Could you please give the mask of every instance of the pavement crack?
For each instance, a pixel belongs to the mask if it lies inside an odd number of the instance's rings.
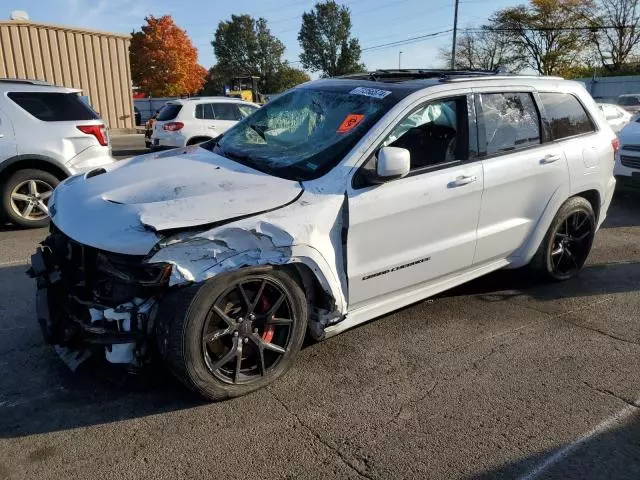
[[[592,385],[584,380],[584,385],[591,389],[604,395],[611,396],[623,402],[632,407],[639,408],[640,410],[640,403],[637,401],[631,401],[623,397],[608,389],[600,388]]]
[[[626,339],[622,337],[615,335],[605,331],[598,328],[589,326],[582,324],[577,323],[567,319],[558,317],[560,320],[576,327],[591,331],[610,338],[626,343],[635,345],[640,347],[640,343],[635,341]]]
[[[374,480],[366,470],[355,464],[348,458],[337,448],[324,439],[308,425],[291,409],[270,389],[266,388],[267,392],[276,400],[278,404],[282,406],[288,414],[292,416],[297,422],[300,425],[321,443],[337,456],[346,466],[355,472],[360,476],[368,480]],[[363,464],[367,462],[363,460]]]

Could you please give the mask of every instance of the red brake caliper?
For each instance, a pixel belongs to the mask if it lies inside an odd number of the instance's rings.
[[[271,343],[274,335],[275,329],[275,325],[265,325],[262,335],[263,340],[268,343]],[[262,311],[268,311],[270,305],[265,295],[263,295],[260,301]]]

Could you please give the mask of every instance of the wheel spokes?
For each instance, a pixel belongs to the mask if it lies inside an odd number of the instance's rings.
[[[276,326],[283,326],[290,325],[294,322],[293,321],[292,319],[284,318],[270,317],[272,318],[267,318],[265,321],[266,324]]]
[[[21,212],[22,217],[24,217],[26,218],[30,216],[34,208],[34,204],[29,202]]]
[[[250,314],[254,313],[256,307],[259,300],[262,296],[266,285],[266,280],[262,280],[262,281],[258,290],[251,305],[250,305],[248,314]]]
[[[245,308],[247,312],[247,316],[250,312],[249,311],[251,303],[249,300],[245,290],[244,289],[241,283],[239,283],[236,288],[237,289],[241,299],[244,304]]]
[[[224,312],[216,305],[214,305],[213,309],[216,314],[230,327],[234,327],[236,325],[236,321],[230,317]]]
[[[241,341],[238,341],[237,343],[235,355],[236,357],[235,371],[234,378],[235,383],[238,383],[241,371],[243,345]]]
[[[273,304],[269,310],[265,315],[266,320],[270,319],[275,316],[275,314],[285,300],[285,295],[281,292],[280,296],[277,301]]]
[[[225,329],[220,329],[208,335],[205,339],[205,343],[210,343],[222,337],[230,334],[233,332],[233,328],[229,327]]]
[[[35,196],[38,193],[37,188],[37,184],[35,180],[29,180],[28,184],[29,192],[30,194]]]
[[[221,358],[214,363],[211,368],[215,371],[219,369],[231,361],[236,355],[238,347],[238,337],[234,337],[232,346],[228,352]]]
[[[284,348],[278,345],[266,341],[259,335],[254,333],[249,337],[257,347],[261,350],[267,350],[282,354],[283,354],[287,351]]]
[[[30,199],[31,198],[27,195],[21,193],[15,192],[11,194],[11,198],[14,200],[23,201],[27,201],[27,203]]]

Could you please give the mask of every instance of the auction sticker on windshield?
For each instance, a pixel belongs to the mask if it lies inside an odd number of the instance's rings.
[[[390,91],[379,89],[363,87],[357,87],[348,93],[371,97],[379,99],[383,99],[392,92]]]
[[[354,128],[361,123],[365,116],[361,114],[348,114],[345,118],[337,130],[337,133],[344,133],[348,132]]]

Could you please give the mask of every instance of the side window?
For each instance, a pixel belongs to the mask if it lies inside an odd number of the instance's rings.
[[[404,148],[410,152],[411,158],[411,170],[415,170],[456,161],[463,161],[469,158],[469,132],[466,96],[433,101],[419,107],[399,122],[380,146],[390,146]]]
[[[225,120],[236,121],[241,119],[240,113],[236,105],[230,102],[224,103],[218,103],[212,104],[214,111],[215,115],[215,119],[220,120]]]
[[[539,115],[531,93],[486,93],[480,95],[481,101],[484,130],[486,146],[486,155],[493,155],[533,146],[541,143]]]
[[[207,104],[203,104],[204,118],[204,119],[211,120],[217,119],[214,113],[213,104],[209,103]]]
[[[553,137],[556,140],[595,131],[595,127],[591,119],[580,102],[578,101],[576,97],[570,94],[554,92],[552,93],[540,92],[540,96],[547,117],[550,124]]]
[[[195,118],[200,119],[204,119],[204,104],[196,104],[195,109]]]

